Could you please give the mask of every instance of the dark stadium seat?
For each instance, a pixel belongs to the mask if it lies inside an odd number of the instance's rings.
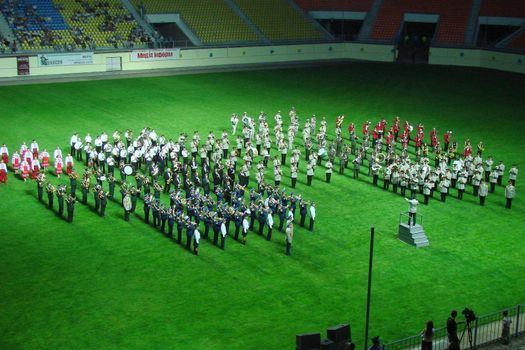
[[[496,17],[525,17],[525,1],[521,0],[483,0],[481,4],[479,16]]]
[[[453,0],[439,0],[425,1],[403,0],[384,0],[383,4],[378,15],[371,34],[371,39],[390,41],[394,39],[401,29],[404,13],[439,14],[439,21],[434,39],[434,42],[442,43],[459,44],[464,43],[466,28],[472,5],[472,0],[459,1]]]
[[[372,5],[373,0],[296,0],[294,1],[305,11],[352,11],[365,12],[369,11]]]

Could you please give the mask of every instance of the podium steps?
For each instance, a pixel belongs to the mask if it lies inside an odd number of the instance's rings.
[[[422,226],[417,224],[410,226],[405,223],[399,223],[399,239],[404,242],[408,244],[412,245],[418,248],[423,247],[429,246],[429,241],[426,235]]]

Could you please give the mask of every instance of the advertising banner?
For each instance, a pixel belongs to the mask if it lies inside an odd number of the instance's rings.
[[[152,49],[150,50],[135,50],[131,52],[130,60],[134,62],[141,61],[149,61],[172,60],[179,59],[180,49]]]
[[[93,64],[93,59],[94,55],[93,52],[81,52],[77,53],[71,53],[49,54],[38,54],[38,66],[53,66],[76,65],[80,65]]]

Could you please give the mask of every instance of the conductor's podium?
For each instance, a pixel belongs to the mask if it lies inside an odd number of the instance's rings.
[[[399,239],[404,242],[411,245],[415,246],[417,248],[429,246],[429,241],[425,233],[422,225],[417,223],[411,225],[407,224],[408,220],[402,220],[406,213],[402,213],[400,216],[399,231]],[[418,219],[422,220],[422,217],[418,215]]]

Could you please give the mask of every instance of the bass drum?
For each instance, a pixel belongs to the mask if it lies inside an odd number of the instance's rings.
[[[134,173],[133,168],[131,165],[125,165],[123,170],[125,174],[129,176],[133,174]]]

